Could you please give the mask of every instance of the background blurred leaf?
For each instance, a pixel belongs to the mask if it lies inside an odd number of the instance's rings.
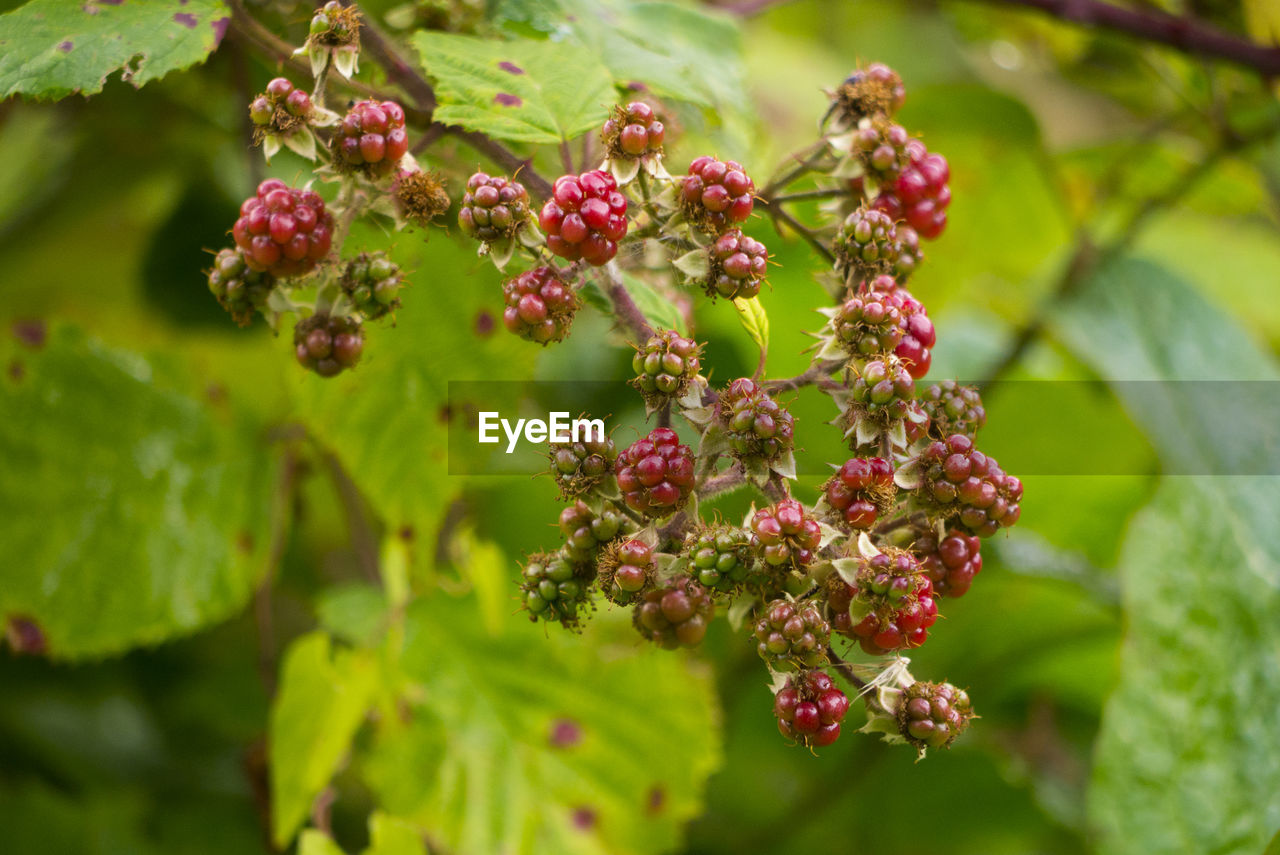
[[[109,74],[124,68],[124,79],[139,87],[172,71],[203,61],[216,46],[228,24],[227,10],[221,0],[191,0],[176,7],[167,3],[46,0],[34,0],[0,17],[0,99],[16,94],[55,99],[77,92],[87,95],[100,92]]]
[[[161,374],[168,369],[133,355],[107,349],[66,328],[55,331],[45,345],[34,352],[8,337],[0,344],[0,362],[9,367],[0,380],[0,445],[6,463],[0,471],[0,539],[22,559],[0,564],[0,614],[28,616],[42,628],[53,656],[71,658],[115,653],[131,646],[156,643],[224,618],[244,606],[265,569],[272,525],[283,526],[283,510],[271,506],[279,468],[263,437],[248,427],[233,426],[209,404],[170,391]]]

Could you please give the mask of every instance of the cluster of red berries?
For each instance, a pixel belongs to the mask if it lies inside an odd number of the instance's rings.
[[[680,443],[678,435],[670,428],[656,428],[649,435],[634,442],[619,455],[616,465],[617,483],[627,506],[649,518],[662,518],[680,509],[690,496],[695,484],[693,454],[689,446]]]
[[[846,461],[824,487],[825,502],[838,514],[838,521],[852,529],[863,530],[871,528],[880,516],[887,513],[893,506],[896,490],[893,478],[893,465],[885,458],[854,458]]]
[[[509,331],[523,338],[543,344],[562,340],[567,335],[574,316],[580,305],[579,299],[570,286],[561,279],[556,267],[542,266],[524,272],[504,282],[503,291],[506,305],[503,310],[503,323]]]
[[[459,227],[470,237],[486,242],[495,242],[512,236],[529,218],[529,196],[523,185],[503,176],[492,176],[478,171],[468,179],[458,215]]]
[[[841,725],[849,706],[849,699],[822,670],[810,670],[790,678],[774,698],[774,712],[779,730],[784,737],[811,747],[824,747],[833,744],[840,735]]]
[[[279,77],[271,80],[264,91],[249,104],[249,115],[257,133],[285,134],[304,125],[314,110],[313,102],[307,92],[294,86],[287,78]]]
[[[314,191],[291,188],[279,179],[267,179],[260,184],[255,195],[244,201],[232,231],[236,244],[243,251],[246,264],[255,271],[266,272],[278,277],[298,276],[310,272],[330,251],[333,223],[322,198]]]
[[[633,159],[662,152],[665,138],[665,128],[651,106],[643,102],[633,102],[616,106],[602,128],[601,139],[610,158]]]
[[[539,218],[540,227],[546,233],[547,247],[552,253],[571,261],[582,260],[593,266],[604,265],[616,256],[619,243],[628,232],[627,199],[618,189],[615,179],[608,172],[596,170],[578,175],[563,175],[555,182],[552,199],[543,206]]]
[[[304,367],[324,377],[331,377],[355,365],[362,355],[364,344],[364,334],[359,321],[351,317],[336,317],[323,314],[316,314],[299,321],[294,330],[294,344],[297,361]]]
[[[364,100],[353,105],[343,119],[333,139],[333,144],[337,162],[345,167],[365,171],[368,175],[387,175],[408,152],[409,145],[403,108],[396,102]]]
[[[687,174],[680,186],[680,199],[685,214],[692,223],[713,234],[720,234],[730,227],[745,222],[753,210],[755,185],[741,165],[734,161],[722,161],[710,156],[697,157],[690,165]]]
[[[768,253],[764,244],[735,228],[722,233],[707,250],[709,262],[709,272],[705,287],[708,296],[720,296],[729,299],[749,298],[757,295],[761,290],[768,263]]]

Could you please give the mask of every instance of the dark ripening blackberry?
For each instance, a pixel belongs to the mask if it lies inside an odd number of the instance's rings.
[[[699,374],[701,348],[695,341],[684,337],[674,330],[658,330],[643,344],[638,346],[632,360],[632,369],[637,376],[630,382],[641,394],[651,409],[682,396],[688,387],[689,382]]]
[[[876,457],[872,458],[854,458],[846,461],[823,487],[825,500],[832,510],[837,524],[852,530],[866,530],[872,528],[877,521],[888,514],[893,507],[897,489],[893,479],[893,468],[889,461]]]
[[[1019,479],[1005,474],[994,459],[977,450],[970,438],[956,433],[943,441],[934,441],[924,448],[916,459],[920,469],[921,480],[915,492],[917,502],[931,515],[952,521],[968,533],[982,537],[989,537],[1002,527],[1010,527],[1018,521],[1023,488]]]
[[[824,747],[833,743],[840,735],[841,725],[849,706],[849,700],[824,671],[810,670],[790,677],[775,696],[774,713],[780,731],[784,737],[809,747]]]
[[[525,339],[545,345],[563,340],[568,334],[581,302],[569,284],[562,280],[556,268],[547,265],[528,270],[503,282],[504,303],[503,318],[504,326],[511,332]]]
[[[251,269],[281,277],[299,276],[310,272],[330,250],[333,222],[322,198],[312,191],[291,188],[278,179],[267,179],[260,184],[255,195],[243,203],[232,231],[236,244],[243,252],[246,263]]]
[[[880,655],[896,650],[919,647],[927,640],[929,627],[936,621],[938,612],[931,582],[923,572],[916,557],[904,550],[888,549],[882,553],[862,562],[852,586],[834,574],[829,582],[828,597],[832,626],[838,633],[856,639],[867,654]]]
[[[255,312],[264,308],[268,297],[276,284],[276,278],[268,273],[255,271],[249,267],[241,248],[219,250],[207,279],[210,290],[221,306],[229,312],[237,324],[243,327],[249,325]]]
[[[830,639],[830,627],[818,606],[811,603],[795,603],[785,599],[777,599],[765,605],[754,626],[758,653],[774,671],[785,671],[814,667],[826,661],[826,649]]]
[[[594,266],[604,265],[616,256],[619,243],[628,231],[627,200],[618,190],[616,181],[608,172],[597,170],[577,175],[563,175],[555,181],[552,198],[542,208],[538,221],[546,237],[547,248],[554,254],[572,261],[582,260]]]
[[[935,683],[919,681],[905,689],[897,715],[899,731],[908,742],[920,749],[950,747],[958,735],[964,731],[973,717],[971,702],[966,692],[948,683]]]
[[[573,564],[562,553],[538,553],[528,556],[520,584],[524,607],[533,621],[544,620],[557,621],[570,628],[578,625],[589,602],[589,587],[594,580],[593,569]]]
[[[363,352],[364,344],[363,328],[357,319],[350,317],[335,317],[325,314],[316,314],[299,321],[295,327],[294,336],[295,355],[300,365],[324,377],[331,377],[357,364]]]
[[[617,453],[615,445],[609,437],[597,440],[593,439],[567,443],[551,443],[549,450],[551,473],[564,499],[571,499],[585,495],[597,489],[613,474]]]
[[[634,510],[652,519],[667,517],[684,506],[692,492],[695,483],[693,454],[689,447],[680,443],[677,434],[668,428],[656,428],[646,437],[636,441],[619,455],[616,465],[616,479],[626,504]]]
[[[768,253],[764,244],[746,235],[739,229],[734,228],[722,233],[708,249],[709,274],[704,286],[707,295],[713,298],[717,296],[734,299],[755,297],[760,291],[767,271]]]
[[[528,194],[523,185],[504,176],[492,176],[478,171],[469,177],[460,207],[458,218],[460,229],[470,237],[485,242],[498,242],[512,237],[530,218]]]
[[[629,604],[654,588],[656,570],[652,547],[643,541],[635,538],[614,540],[601,552],[598,562],[598,582],[600,591],[607,600],[613,603],[623,605]]]
[[[409,148],[403,108],[395,102],[364,100],[354,104],[343,118],[332,140],[335,167],[340,170],[357,171],[371,177],[385,176],[393,170],[407,153]]]
[[[755,564],[755,557],[751,548],[751,534],[743,529],[731,526],[715,526],[694,531],[686,540],[684,554],[689,561],[691,576],[705,588],[715,593],[728,594],[739,590],[751,577]]]
[[[818,521],[806,511],[801,503],[793,499],[784,499],[773,505],[757,511],[751,521],[753,536],[753,548],[759,560],[771,568],[801,569],[816,561],[822,535]]]
[[[714,616],[715,606],[711,597],[698,583],[686,577],[674,579],[669,585],[646,592],[633,611],[633,624],[643,637],[665,649],[698,646],[705,636],[707,628]]]
[[[701,156],[692,162],[686,175],[681,181],[679,195],[681,208],[687,219],[702,231],[718,235],[749,218],[753,208],[755,185],[741,165],[734,161],[721,161],[711,156]]]

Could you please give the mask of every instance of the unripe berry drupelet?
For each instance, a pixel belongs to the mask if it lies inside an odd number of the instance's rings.
[[[751,549],[751,535],[740,527],[720,526],[692,532],[686,541],[684,556],[689,560],[691,575],[705,588],[716,593],[725,594],[733,592],[747,582],[754,568],[755,559]]]
[[[912,543],[911,550],[920,557],[922,569],[934,584],[935,592],[940,596],[955,598],[962,596],[968,591],[974,578],[982,567],[979,538],[957,530],[950,530],[940,541],[933,529],[928,529]]]
[[[238,325],[247,326],[251,321],[255,310],[262,308],[276,283],[275,277],[268,273],[256,271],[249,267],[243,251],[237,247],[219,250],[207,279],[210,290],[223,308],[227,310]]]
[[[887,514],[893,507],[896,488],[893,479],[893,468],[889,461],[877,457],[873,458],[855,458],[847,460],[823,488],[825,500],[837,515],[837,521],[854,530],[869,530],[882,515]]]
[[[799,668],[811,668],[826,661],[826,648],[830,639],[830,628],[819,607],[811,603],[794,603],[784,599],[777,599],[765,605],[754,627],[758,654],[776,671],[787,671]]]
[[[753,536],[753,546],[759,558],[769,567],[803,568],[813,563],[816,559],[822,536],[821,529],[816,519],[807,513],[801,503],[793,499],[783,499],[773,505],[757,511],[751,521]]]
[[[686,577],[679,577],[668,586],[650,591],[645,594],[633,613],[633,624],[643,637],[666,649],[697,646],[703,639],[715,612],[714,602],[705,590],[696,582]]]
[[[653,589],[655,574],[653,548],[643,541],[635,538],[616,542],[607,547],[601,555],[599,562],[599,587],[604,597],[611,602],[622,605],[633,603],[639,596]]]
[[[917,560],[911,553],[901,550],[889,550],[863,561],[852,586],[837,577],[831,579],[828,600],[833,628],[839,633],[856,639],[868,654],[879,655],[896,650],[919,647],[927,640],[929,627],[936,621],[938,613],[931,582],[924,574]]]
[[[641,394],[650,406],[654,407],[683,395],[689,383],[700,372],[700,346],[693,340],[684,337],[674,330],[658,330],[642,345],[637,348],[632,360],[632,370],[637,376],[630,382]]]
[[[1018,521],[1023,488],[1019,479],[1005,474],[995,459],[977,450],[971,438],[956,433],[943,441],[936,441],[925,447],[917,459],[920,466],[922,479],[916,491],[916,498],[923,508],[932,514],[954,520],[963,530],[980,537],[990,537],[1000,528],[1013,526]]]
[[[968,725],[973,716],[970,700],[966,692],[948,683],[934,683],[918,681],[905,690],[897,716],[900,734],[919,749],[948,747]]]
[[[717,399],[716,418],[726,434],[731,454],[738,459],[774,460],[793,449],[794,420],[791,414],[750,378],[740,378],[730,383]]]

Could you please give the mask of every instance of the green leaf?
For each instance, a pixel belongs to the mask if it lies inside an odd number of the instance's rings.
[[[425,843],[421,834],[413,824],[380,812],[375,812],[369,820],[371,843],[363,855],[426,855]]]
[[[21,346],[7,336],[0,343],[0,414],[0,540],[14,560],[0,562],[0,615],[22,615],[38,623],[55,658],[101,656],[186,634],[236,613],[247,601],[266,570],[272,526],[283,526],[284,510],[271,506],[278,480],[278,462],[257,430],[229,425],[213,405],[169,391],[166,366],[100,345],[67,328],[55,330],[39,350]]]
[[[732,300],[740,321],[752,339],[760,349],[762,354],[767,354],[769,345],[769,321],[767,313],[757,297],[741,298]]]
[[[633,300],[655,329],[672,329],[687,335],[687,325],[683,314],[675,301],[660,291],[647,280],[624,272],[622,278]]]
[[[299,836],[297,851],[299,855],[345,855],[344,851],[326,833],[313,829],[305,829]]]
[[[217,45],[228,24],[228,13],[222,0],[190,0],[180,5],[155,2],[93,0],[72,3],[67,0],[34,0],[0,17],[0,100],[15,94],[55,100],[77,92],[87,95],[100,92],[109,74],[122,69],[122,78],[139,87],[172,71],[202,62]]]
[[[1121,664],[1122,682],[1108,704],[1097,746],[1089,804],[1091,819],[1102,832],[1102,853],[1170,852],[1258,853],[1280,824],[1280,764],[1280,733],[1274,725],[1280,704],[1280,544],[1274,536],[1280,503],[1273,478],[1170,478],[1134,524],[1121,561],[1129,626]]]
[[[435,113],[436,120],[506,140],[536,143],[555,143],[571,139],[602,124],[615,97],[607,70],[572,43],[525,40],[495,41],[438,32],[418,32],[413,39],[425,69],[437,82],[437,94],[440,104]]]
[[[467,603],[439,595],[411,606],[407,618],[402,664],[408,679],[418,685],[410,721],[383,719],[365,774],[383,808],[430,831],[443,848],[457,852],[554,853],[640,853],[669,851],[677,845],[681,824],[699,811],[704,781],[720,759],[719,729],[709,676],[684,657],[651,649],[637,650],[628,622],[598,615],[582,637],[509,617],[500,636],[487,635]]]
[[[307,816],[315,796],[325,787],[349,749],[354,736],[372,702],[378,682],[378,670],[368,652],[333,651],[328,634],[317,632],[295,639],[284,659],[280,687],[270,714],[270,758],[272,801],[272,837],[278,847],[285,848]]]

